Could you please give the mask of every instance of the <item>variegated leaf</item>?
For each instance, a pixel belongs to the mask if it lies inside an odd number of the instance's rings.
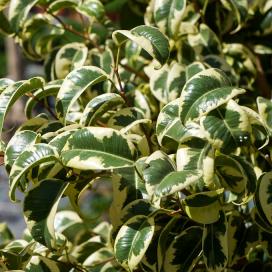
[[[220,218],[216,223],[210,224],[204,226],[203,237],[203,253],[204,261],[208,271],[215,272],[219,272],[223,271],[227,264],[228,258],[228,239],[227,222],[225,214],[222,212],[220,212]]]
[[[64,165],[70,167],[83,170],[99,170],[121,168],[132,166],[134,165],[135,153],[135,148],[131,142],[129,141],[117,131],[109,128],[89,127],[77,131],[69,138],[66,145],[61,154],[61,159]]]
[[[46,246],[51,249],[56,248],[56,237],[54,227],[54,219],[58,204],[64,192],[68,185],[69,184],[62,181],[63,180],[53,179],[47,179],[42,181],[35,187],[29,191],[25,198],[24,203],[24,214],[26,218],[27,224],[33,238],[38,242]]]
[[[22,177],[32,168],[41,164],[45,162],[57,160],[58,156],[56,150],[45,144],[41,143],[39,144],[35,144],[24,151],[20,154],[14,162],[11,169],[10,174],[9,180],[10,188],[9,195],[11,200],[15,202],[15,191]]]
[[[243,110],[237,103],[232,100],[230,100],[227,104],[216,109],[210,112],[205,116],[201,118],[201,124],[204,129],[208,134],[208,139],[215,148],[219,149],[223,152],[228,154],[236,149],[240,146],[247,145],[249,140],[251,129],[250,123],[247,114]]]
[[[34,90],[42,87],[44,83],[43,79],[39,77],[35,77],[31,79],[23,81],[19,81],[11,85],[4,90],[0,95],[0,135],[2,132],[5,117],[7,113],[10,108],[16,101],[18,99],[25,94],[29,92],[31,93]]]
[[[186,213],[189,217],[190,218],[195,221],[202,224],[210,224],[214,223],[219,220],[220,214],[221,209],[222,211],[222,207],[220,201],[220,197],[223,192],[223,190],[219,189],[219,190],[200,193],[188,196],[184,199],[182,200],[182,204]]]
[[[198,262],[201,256],[202,246],[202,237],[203,229],[197,226],[193,226],[185,230],[178,235],[174,239],[167,250],[165,254],[164,271],[179,272],[188,272],[192,271],[194,267]]]
[[[144,118],[144,114],[141,111],[141,110],[135,107],[128,107],[130,108],[125,108],[121,109],[112,115],[108,122],[108,126],[111,128],[118,130],[120,130],[128,126],[134,122],[140,120]]]
[[[93,85],[103,81],[107,79],[107,76],[104,71],[99,68],[92,66],[83,66],[83,67],[76,69],[69,73],[65,79],[61,87],[57,96],[56,105],[56,110],[60,119],[63,120],[64,124],[67,122],[66,118],[72,105],[88,87],[92,87]]]
[[[87,58],[88,53],[88,49],[83,43],[79,43],[76,42],[67,44],[60,49],[57,53],[55,59],[55,71],[57,78],[62,79],[66,77],[73,69],[75,69],[79,68],[83,66]]]
[[[195,183],[200,179],[203,174],[202,171],[196,170],[183,170],[185,171],[172,172],[165,176],[160,183],[156,188],[155,193],[156,196],[161,197],[167,196],[178,192],[186,188]]]
[[[169,37],[173,38],[177,38],[178,34],[179,34],[179,30],[185,10],[186,6],[186,0],[173,0],[175,1],[167,0],[155,0],[153,6],[154,4],[154,9],[153,13],[154,19],[157,25],[161,31],[169,35]]]
[[[127,268],[131,271],[136,268],[139,263],[143,257],[152,239],[154,232],[155,228],[154,223],[154,217],[148,217],[143,215],[139,215],[132,218],[125,223],[121,228],[115,240],[114,248],[115,256],[117,260],[123,267]]]
[[[97,20],[101,20],[103,17],[105,13],[104,5],[98,0],[84,0],[86,1],[82,2],[76,6],[77,11],[88,17],[90,17],[90,21],[94,16]]]
[[[103,94],[96,97],[91,100],[86,106],[83,112],[80,122],[82,125],[87,126],[94,125],[97,119],[100,117],[109,110],[112,109],[112,110],[118,106],[123,105],[125,102],[123,98],[120,95],[112,93],[106,93],[108,94]]]
[[[257,100],[257,104],[259,113],[262,120],[262,122],[264,122],[269,129],[270,130],[272,130],[272,102],[268,99],[262,97],[258,97]]]
[[[187,81],[195,75],[205,70],[207,68],[200,62],[194,62],[192,63],[187,66],[186,65],[185,73],[186,77],[186,81]]]
[[[205,140],[200,138],[195,137],[191,137],[186,140],[182,141],[178,148],[176,156],[177,168],[178,171],[191,170],[196,170],[203,171],[203,175],[200,179],[195,186],[199,188],[206,186],[211,189],[215,189],[214,178],[214,163],[215,151],[209,143]]]
[[[166,104],[178,98],[185,83],[185,73],[184,66],[179,64],[175,60],[169,65],[164,65],[161,69],[157,70],[153,69],[151,73],[150,82],[150,88],[153,95],[162,103]]]
[[[37,0],[12,0],[10,1],[9,10],[9,19],[11,26],[15,32],[18,32],[28,15],[28,14],[33,6],[39,1]]]
[[[252,165],[245,160],[237,156],[229,156],[221,154],[221,155],[216,157],[215,164],[216,169],[221,183],[223,187],[230,191],[237,196],[237,200],[232,200],[237,203],[242,202],[243,204],[249,201],[252,197],[255,191],[256,187],[256,183],[257,179]]]
[[[172,145],[173,149],[177,146],[179,141],[184,132],[184,127],[181,122],[179,116],[179,105],[180,101],[181,100],[177,99],[173,101],[164,106],[160,113],[159,113],[156,126],[156,132],[159,144],[167,147],[171,147]]]
[[[212,68],[203,71],[199,73],[194,76],[187,82],[183,88],[180,99],[180,115],[181,121],[185,124],[191,121],[197,120],[202,116],[207,114],[214,109],[224,104],[236,96],[245,92],[245,90],[233,87],[230,86],[230,82],[226,76],[222,71],[217,69]]]
[[[5,166],[8,172],[10,172],[10,170],[14,162],[20,154],[31,146],[35,144],[38,138],[38,134],[33,131],[27,130],[23,130],[25,131],[20,131],[13,136],[10,140],[6,148],[5,153],[4,160],[5,162]]]
[[[259,179],[257,185],[257,189],[255,195],[255,203],[258,211],[264,218],[271,226],[272,224],[272,172],[267,172],[262,175]]]
[[[176,167],[174,163],[170,158],[168,155],[161,151],[156,151],[145,160],[144,165],[142,172],[143,178],[145,182],[145,186],[148,193],[151,197],[153,196],[156,189],[156,188],[165,177],[172,172],[176,171]]]
[[[113,33],[113,39],[118,46],[120,46],[124,43],[129,39],[136,43],[140,46],[150,55],[161,65],[165,64],[168,59],[169,55],[169,43],[167,37],[160,32],[157,28],[149,26],[142,25],[136,27],[129,31],[127,30],[118,30]]]
[[[3,91],[10,85],[14,83],[14,81],[10,79],[6,78],[1,78],[0,81],[0,93],[2,93],[2,91]]]
[[[48,7],[48,11],[51,13],[53,13],[65,8],[68,8],[75,7],[77,4],[76,0],[58,0],[51,2],[49,6]]]

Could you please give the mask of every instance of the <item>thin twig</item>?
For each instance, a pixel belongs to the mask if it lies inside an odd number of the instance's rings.
[[[139,72],[131,67],[125,64],[119,64],[128,71],[135,74],[136,76],[142,79],[147,82],[149,81],[149,78],[143,73]]]
[[[120,91],[119,89],[119,92],[120,94],[125,101],[128,106],[129,104],[129,103],[124,90],[122,84],[118,68],[119,64],[120,54],[120,47],[118,47],[117,52],[116,58],[113,69],[114,69],[114,73],[117,79]]]
[[[51,108],[41,101],[34,95],[31,93],[26,93],[26,96],[33,98],[34,100],[44,108],[51,114],[54,119],[58,120],[57,116],[55,114],[51,109]]]

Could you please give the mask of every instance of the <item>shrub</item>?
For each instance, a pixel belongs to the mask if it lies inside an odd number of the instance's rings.
[[[272,206],[271,137],[272,128],[270,92],[271,88],[271,67],[272,1],[152,0],[125,1],[73,0],[1,0],[1,31],[13,37],[28,58],[44,64],[46,78],[36,77],[16,82],[1,78],[0,113],[0,130],[2,134],[5,117],[12,105],[21,97],[27,97],[25,108],[26,121],[16,131],[8,143],[2,142],[1,147],[9,180],[9,196],[12,201],[17,202],[16,190],[23,192],[23,210],[27,228],[21,240],[13,240],[7,225],[1,224],[1,270],[46,271],[152,271],[156,272],[195,271],[271,271]],[[111,208],[100,217],[90,220],[80,210],[79,199],[86,192],[104,185],[111,190]],[[57,211],[62,198],[68,198],[73,210]],[[44,112],[37,114],[36,106],[42,107]],[[5,5],[9,5],[7,19],[4,12]]]

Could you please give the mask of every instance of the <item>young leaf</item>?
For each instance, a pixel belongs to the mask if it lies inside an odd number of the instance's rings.
[[[83,170],[100,170],[120,168],[128,167],[134,165],[135,152],[135,148],[131,142],[129,141],[117,131],[109,128],[89,127],[77,131],[69,138],[65,147],[61,154],[61,159],[64,165],[70,167]]]
[[[69,184],[62,181],[63,180],[53,179],[47,179],[42,181],[35,187],[29,191],[25,198],[24,203],[24,214],[26,218],[28,227],[30,231],[33,238],[38,242],[46,246],[51,249],[56,248],[56,239],[54,227],[54,219],[58,204],[64,192],[68,185]]]
[[[114,248],[115,256],[117,260],[123,267],[127,268],[131,271],[137,266],[143,257],[152,239],[155,230],[154,219],[153,217],[148,217],[143,215],[139,215],[132,218],[125,223],[121,228],[115,240]]]
[[[129,31],[127,30],[118,30],[114,32],[112,36],[115,43],[120,46],[124,43],[129,39],[136,43],[140,46],[160,64],[160,67],[167,62],[170,52],[169,43],[167,37],[158,30],[157,28],[149,26],[141,25],[143,26],[138,26]]]

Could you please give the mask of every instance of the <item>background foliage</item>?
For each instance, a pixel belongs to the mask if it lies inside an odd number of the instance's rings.
[[[1,0],[0,27],[2,33],[13,37],[30,60],[44,62],[45,78],[36,77],[16,82],[5,78],[0,80],[0,132],[5,133],[4,120],[11,106],[22,96],[27,97],[25,112],[27,121],[18,128],[8,143],[2,141],[1,148],[9,178],[9,196],[12,201],[18,201],[17,190],[23,192],[23,207],[27,228],[21,240],[14,240],[6,224],[0,224],[0,266],[2,270],[45,271],[152,271],[156,272],[193,271],[271,271],[272,204],[271,137],[272,128],[271,107],[272,1],[222,0],[218,1],[208,0],[116,0],[110,1],[88,0],[83,1],[67,0]],[[79,204],[80,198],[88,191],[94,192],[107,202],[91,202],[90,214],[83,214]],[[58,205],[66,197],[74,209],[70,211],[58,211]],[[44,112],[37,114],[36,108],[42,106]]]

